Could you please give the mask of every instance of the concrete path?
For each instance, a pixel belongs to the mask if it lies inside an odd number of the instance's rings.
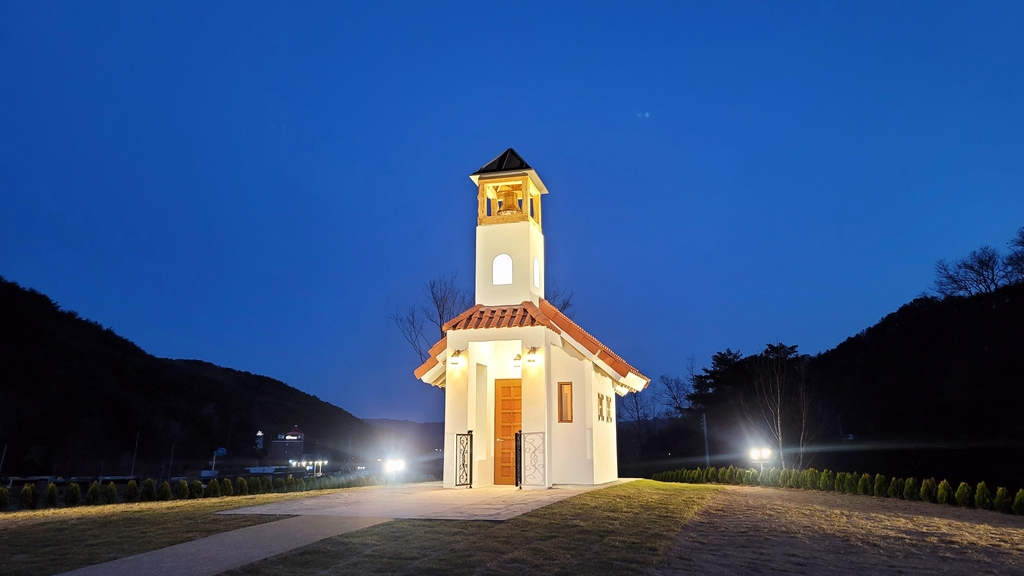
[[[256,514],[402,518],[409,519],[485,520],[502,521],[578,494],[631,481],[629,478],[595,486],[560,485],[548,490],[520,490],[511,486],[492,486],[472,488],[444,489],[439,482],[431,483],[405,484],[360,488],[317,497],[311,497],[231,510],[219,513],[250,515]]]
[[[569,485],[557,486],[549,490],[520,490],[513,487],[496,486],[467,489],[444,489],[439,482],[358,488],[330,494],[225,511],[218,514],[265,515],[293,516],[285,519],[222,533],[165,548],[67,572],[60,576],[211,576],[334,536],[395,519],[435,519],[503,521],[578,494],[627,482],[633,479],[622,479],[596,486]]]
[[[323,539],[388,521],[390,518],[357,517],[300,516],[222,533],[165,548],[67,572],[63,576],[132,576],[141,575],[164,576],[210,576],[304,546]]]

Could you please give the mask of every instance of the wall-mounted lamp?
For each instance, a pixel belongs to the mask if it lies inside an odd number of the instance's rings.
[[[449,365],[452,367],[458,367],[462,365],[464,360],[464,354],[465,350],[457,350],[453,352],[449,361]]]
[[[537,359],[537,347],[531,347],[527,353],[526,359],[528,363],[535,363]]]
[[[517,354],[513,360],[512,363],[512,368],[517,369],[521,368],[522,355],[521,354]]]

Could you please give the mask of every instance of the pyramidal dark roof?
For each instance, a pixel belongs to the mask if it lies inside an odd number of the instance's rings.
[[[509,148],[499,155],[471,175],[476,175],[517,170],[528,170],[532,169],[513,148]]]

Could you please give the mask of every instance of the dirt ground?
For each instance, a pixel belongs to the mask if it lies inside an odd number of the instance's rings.
[[[808,491],[746,487],[730,487],[716,494],[710,503],[682,531],[673,547],[653,575],[710,574],[902,574],[909,575],[942,574],[1024,574],[1024,517],[979,510],[960,509],[953,506]]]

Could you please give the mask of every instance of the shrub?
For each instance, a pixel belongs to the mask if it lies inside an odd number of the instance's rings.
[[[127,485],[124,494],[124,502],[129,503],[138,501],[139,497],[139,491],[138,486],[135,480],[130,480]]]
[[[296,491],[296,482],[295,478],[290,474],[285,480],[285,486],[287,492],[292,492]]]
[[[251,477],[248,482],[248,490],[250,495],[262,494],[265,491],[263,489],[264,485],[261,477]]]
[[[9,509],[10,505],[10,495],[8,489],[5,487],[0,486],[0,513],[5,512]]]
[[[65,504],[70,507],[78,505],[81,501],[81,488],[77,483],[71,482],[65,490]]]
[[[102,503],[102,499],[101,495],[100,486],[97,481],[93,481],[87,490],[85,497],[85,505],[98,505]]]
[[[1010,507],[1012,502],[1009,493],[1005,487],[999,487],[996,492],[995,498],[993,502],[993,506],[996,511],[1007,513],[1010,511]]]
[[[220,483],[215,477],[208,482],[203,495],[206,498],[217,498],[221,496]]]
[[[909,501],[918,500],[920,493],[920,485],[918,481],[915,477],[911,477],[906,481],[903,493],[903,498]]]
[[[966,482],[961,482],[955,494],[955,499],[958,506],[967,507],[972,504],[972,495],[970,487]]]
[[[834,491],[838,493],[845,493],[845,483],[846,473],[840,472],[835,475]]]
[[[274,492],[282,493],[287,491],[287,485],[285,480],[281,478],[278,478],[273,481]]]
[[[221,482],[221,492],[224,497],[229,497],[234,495],[234,486],[229,478],[224,478]]]
[[[991,494],[985,483],[986,482],[980,482],[977,486],[975,494],[975,506],[979,509],[983,509],[988,510],[992,509],[993,502],[992,501]]]
[[[893,478],[890,484],[888,492],[888,496],[895,499],[903,497],[903,491],[905,487],[905,483],[903,479]]]
[[[174,494],[175,498],[181,500],[188,499],[190,495],[190,491],[189,486],[186,480],[180,479],[175,485]]]
[[[844,491],[848,494],[857,494],[857,490],[859,478],[859,474],[855,472],[851,474],[847,474]]]
[[[802,476],[799,470],[793,469],[790,475],[788,484],[790,488],[799,489],[801,486],[801,480]]]
[[[194,499],[202,498],[204,493],[205,488],[204,487],[200,480],[196,480],[190,485],[189,494],[189,498]]]
[[[936,495],[936,502],[940,504],[945,504],[950,503],[950,498],[952,491],[951,485],[944,478],[938,485]]]
[[[716,467],[709,467],[705,475],[705,481],[715,483],[718,479],[718,471]]]
[[[265,475],[262,479],[261,493],[269,493],[273,492],[273,483],[271,477]],[[250,485],[250,492],[252,488]]]
[[[104,487],[103,496],[104,502],[107,504],[115,504],[117,501],[117,490],[116,485],[111,481]]]
[[[306,486],[304,480],[300,478],[295,480],[295,491],[300,492],[302,492],[306,490]]]
[[[236,479],[235,486],[235,490],[238,496],[248,496],[248,483],[245,478],[240,476]]]
[[[819,489],[823,491],[830,492],[834,490],[835,481],[835,477],[834,473],[830,470],[826,469],[821,474],[819,482]]]
[[[156,500],[161,501],[168,501],[172,500],[172,491],[169,482],[163,481],[160,486],[156,493]]]
[[[872,485],[870,475],[865,472],[860,478],[858,482],[857,489],[857,493],[861,495],[870,495],[872,491]]]
[[[365,476],[361,475],[356,479],[356,486],[359,487],[363,487],[367,486],[367,480]]]
[[[873,495],[876,497],[886,497],[888,494],[888,482],[887,477],[881,474],[876,474],[873,487]]]
[[[1015,496],[1014,501],[1011,507],[1012,512],[1018,515],[1024,515],[1024,489],[1020,489]]]
[[[54,508],[58,506],[59,502],[59,496],[57,487],[54,483],[50,482],[47,487],[45,499],[45,506],[48,508]]]
[[[156,500],[156,488],[154,480],[152,478],[148,478],[143,484],[141,492],[141,501],[146,502],[151,502]]]
[[[928,502],[935,502],[937,495],[937,488],[935,478],[930,478],[922,481],[919,496],[921,501]]]
[[[23,510],[32,509],[36,509],[36,497],[34,483],[24,483],[19,496],[19,508]]]

